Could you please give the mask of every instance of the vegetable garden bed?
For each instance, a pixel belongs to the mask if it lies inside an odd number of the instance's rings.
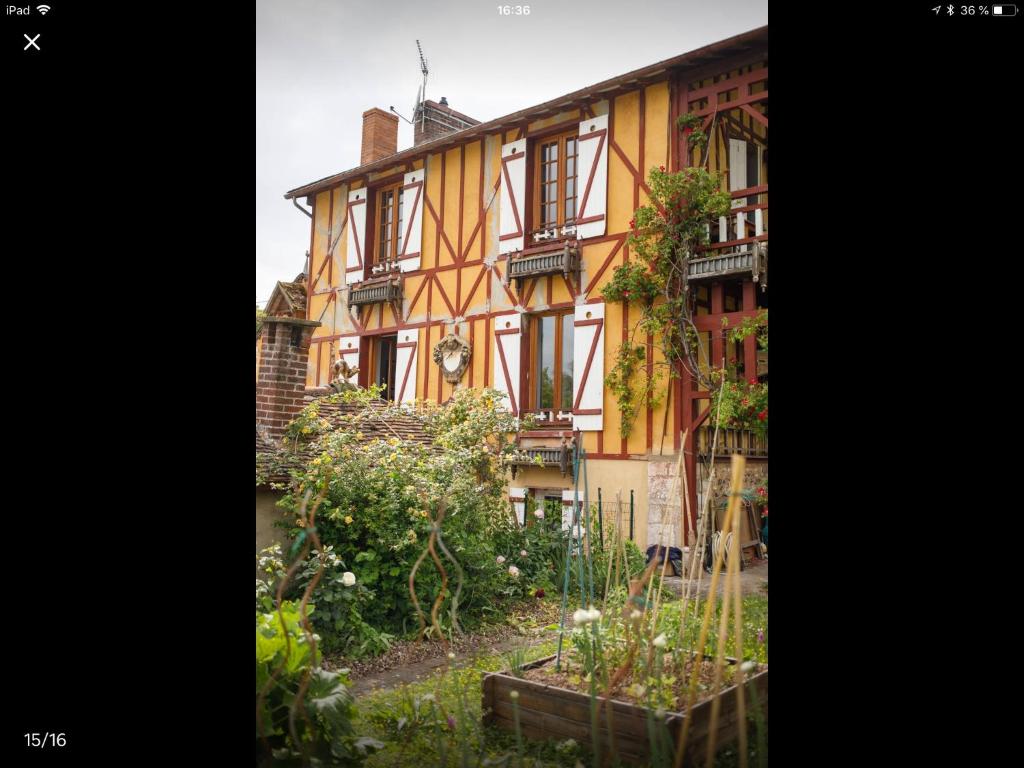
[[[591,702],[588,694],[504,673],[487,674],[483,680],[483,704],[484,722],[512,732],[516,729],[511,692],[517,690],[520,729],[524,737],[535,739],[573,739],[582,744],[591,744]],[[651,757],[649,708],[627,701],[613,698],[610,730],[606,699],[598,695],[600,743],[603,749],[613,750],[622,761],[638,765],[648,763]],[[703,760],[707,746],[713,697],[707,696],[693,706],[684,766]],[[737,740],[739,726],[735,685],[729,685],[721,691],[715,743],[722,746]],[[749,690],[755,689],[763,717],[767,720],[768,671],[766,664],[745,681],[746,709],[749,714],[753,710]],[[668,712],[664,718],[673,749],[687,713]],[[554,655],[523,666],[523,671],[547,669],[554,675]]]

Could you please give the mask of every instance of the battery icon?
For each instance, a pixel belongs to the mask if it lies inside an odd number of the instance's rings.
[[[1017,8],[1016,5],[992,5],[992,15],[997,16],[1015,16],[1017,12]]]

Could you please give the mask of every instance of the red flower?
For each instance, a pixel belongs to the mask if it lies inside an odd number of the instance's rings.
[[[764,421],[767,419],[768,413],[766,409],[761,411],[758,415],[759,420]]]
[[[631,229],[635,229],[636,225],[635,224],[635,219],[631,219],[629,222],[629,225]]]
[[[538,588],[535,592],[534,596],[537,598],[542,598],[545,596],[545,592],[542,588]]]
[[[757,493],[762,496],[767,495],[767,491],[764,487],[760,487],[757,489]]]
[[[756,377],[752,377],[749,381],[749,384],[753,385],[757,385],[758,381]]]
[[[745,406],[749,405],[749,399],[747,398],[743,398],[743,399],[741,402],[742,405]]]
[[[768,515],[768,509],[769,508],[765,507],[762,512],[762,517],[767,517]]]
[[[693,128],[691,127],[686,127],[684,130],[684,135],[686,136],[690,136],[688,135],[692,134]]]
[[[659,166],[659,170],[662,172],[666,171],[665,170],[665,166],[664,165],[660,165],[662,166]]]

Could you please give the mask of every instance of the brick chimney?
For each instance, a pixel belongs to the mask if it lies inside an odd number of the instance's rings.
[[[309,348],[313,331],[321,323],[300,318],[273,316],[264,318],[261,334],[260,362],[256,387],[256,421],[257,429],[265,432],[270,439],[276,441],[284,434],[288,423],[299,413],[303,406]]]
[[[378,108],[373,108],[363,113],[362,145],[360,165],[364,165],[397,153],[398,121],[398,116]]]
[[[479,124],[479,121],[455,111],[449,106],[446,97],[442,97],[440,104],[431,100],[423,101],[417,108],[414,114],[414,146],[431,141],[451,133]]]

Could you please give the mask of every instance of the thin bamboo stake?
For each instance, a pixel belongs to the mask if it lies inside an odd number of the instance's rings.
[[[708,766],[712,765],[717,738],[717,728],[721,706],[721,696],[720,692],[723,673],[730,601],[739,596],[739,548],[740,496],[745,465],[745,457],[735,454],[732,458],[732,478],[727,516],[727,523],[732,529],[731,536],[732,540],[727,567],[727,576],[723,591],[722,608],[716,653],[714,681],[712,691],[713,697],[711,705],[709,730],[705,761]],[[737,652],[737,663],[742,666],[742,656]],[[743,746],[745,751],[746,741],[744,733]],[[741,678],[737,684],[742,688]],[[742,709],[738,714],[744,716]]]
[[[726,379],[723,375],[719,392],[718,405],[715,418],[715,429],[711,446],[708,481],[705,493],[704,506],[702,517],[704,521],[704,539],[698,542],[698,550],[702,562],[705,549],[712,537],[708,527],[710,504],[714,483],[715,459],[720,423],[720,415]],[[697,572],[697,581],[694,605],[694,616],[696,616],[700,600],[700,587],[702,579],[703,567]],[[722,367],[725,368],[725,358],[722,358]]]
[[[694,664],[691,674],[688,690],[686,712],[691,713],[695,702],[699,667],[703,659],[703,649],[707,640],[713,603],[711,596],[716,596],[724,550],[720,548],[714,559],[709,590],[709,598],[706,602],[704,614],[700,630],[698,643],[694,651]],[[683,722],[683,726],[680,731],[673,763],[673,768],[680,768],[693,717],[685,716]],[[723,535],[728,535],[731,528],[731,518],[727,518],[724,526]],[[742,481],[742,475],[738,478],[734,476],[734,484],[738,484],[737,493]]]
[[[734,680],[737,691],[737,713],[739,720],[739,736],[740,768],[748,768],[747,733],[744,686],[745,681],[743,648],[742,593],[739,570],[740,546],[738,534],[734,532],[731,556],[736,561],[733,585],[734,619],[734,632],[735,636],[734,653],[738,666]],[[736,508],[733,525],[734,531],[738,532],[740,528],[740,504]]]
[[[707,514],[711,493],[706,492],[703,514],[698,518],[696,538],[692,552],[689,573],[684,586],[679,639],[681,648],[684,631],[686,611],[691,594],[694,595],[694,616],[696,616],[697,608],[699,601],[699,592],[703,570],[703,554],[708,527],[707,522]],[[712,488],[714,476],[714,460],[718,437],[718,425],[722,399],[721,395],[725,383],[724,378],[721,387],[718,407],[715,419],[716,428],[713,437],[711,448],[711,460],[708,485],[708,491]],[[697,571],[696,589],[692,591],[695,570],[699,564],[701,569]]]

